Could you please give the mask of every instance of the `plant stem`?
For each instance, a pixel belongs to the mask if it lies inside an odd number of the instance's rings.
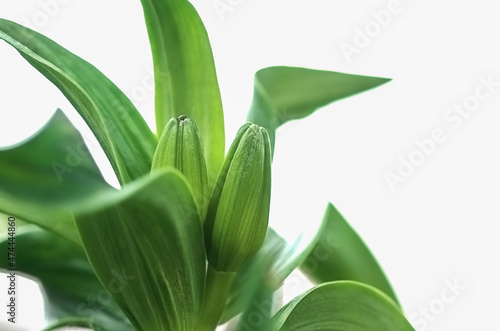
[[[225,307],[227,298],[237,273],[227,272],[218,272],[209,265],[208,264],[204,304],[200,320],[198,324],[198,331],[211,331],[215,330]]]

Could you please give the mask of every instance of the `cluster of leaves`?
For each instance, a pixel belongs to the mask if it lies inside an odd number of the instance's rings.
[[[155,108],[157,133],[163,132],[169,120],[181,116],[196,123],[206,167],[207,186],[201,194],[175,165],[151,171],[165,146],[150,129],[130,100],[96,68],[44,36],[13,22],[0,19],[0,38],[12,46],[36,69],[60,89],[90,127],[111,163],[121,186],[118,191],[106,183],[77,130],[59,109],[45,126],[28,141],[16,147],[0,150],[0,211],[31,224],[18,229],[16,242],[18,270],[38,278],[46,295],[48,318],[55,322],[45,329],[51,330],[64,325],[86,326],[98,330],[213,330],[217,324],[232,320],[228,327],[240,330],[412,330],[386,277],[366,246],[333,205],[328,206],[322,223],[315,236],[288,243],[269,228],[262,244],[235,270],[214,270],[211,262],[207,268],[207,226],[203,227],[207,206],[221,188],[217,183],[219,171],[225,176],[229,170],[223,166],[225,145],[222,105],[211,48],[205,28],[194,7],[186,0],[141,0],[152,50],[155,76]],[[254,97],[247,120],[262,127],[269,149],[274,150],[276,128],[288,121],[306,117],[322,106],[385,83],[387,79],[291,67],[269,67],[256,72]],[[273,295],[295,268],[300,268],[317,286],[297,297],[276,312],[277,301]],[[6,251],[7,239],[0,239],[0,250]],[[268,209],[263,217],[267,228]],[[6,267],[6,261],[1,260],[0,267]]]

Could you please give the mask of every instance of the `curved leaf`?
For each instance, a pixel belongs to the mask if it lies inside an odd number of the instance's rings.
[[[15,48],[30,64],[52,82],[65,95],[89,126],[99,141],[112,165],[119,180],[123,184],[150,172],[152,158],[156,144],[156,138],[131,102],[109,79],[93,66],[46,37],[34,31],[8,20],[0,19],[0,37]]]
[[[339,280],[351,280],[368,284],[380,290],[397,302],[397,298],[387,278],[372,253],[363,241],[333,205],[329,204],[325,215],[326,227],[322,232],[319,241],[308,256],[301,268],[310,279],[317,283]]]
[[[19,145],[0,150],[0,210],[5,213],[35,224],[64,237],[79,245],[81,242],[72,215],[68,210],[70,206],[80,203],[84,200],[94,198],[97,194],[112,189],[105,181],[90,154],[80,134],[67,118],[62,111],[58,110],[44,127],[32,137]]]
[[[198,127],[203,141],[208,170],[209,178],[215,178],[224,157],[224,122],[221,99],[212,52],[207,33],[199,15],[188,0],[141,0],[143,8],[152,51],[155,70],[155,106],[157,133],[160,134],[170,118],[185,114],[194,120]]]
[[[143,330],[192,330],[197,320],[203,301],[205,274],[205,255],[201,222],[192,193],[184,177],[175,170],[158,172],[131,184],[103,199],[101,206],[92,205],[88,211],[75,217],[77,226],[90,261],[99,279],[111,293],[136,328]],[[120,291],[116,291],[116,280],[120,275],[127,282]]]
[[[397,306],[388,296],[376,289],[364,284],[348,281],[339,281],[320,285],[295,298],[285,306],[272,318],[272,329],[285,331],[289,330],[300,331],[379,331],[383,330],[398,331],[410,331],[414,330]]]
[[[262,309],[260,305],[255,306],[256,298],[265,296],[267,292],[277,290],[291,273],[303,263],[317,244],[327,225],[326,217],[316,231],[312,232],[304,232],[292,243],[288,243],[269,227],[264,244],[256,255],[238,274],[227,303],[226,309],[221,320],[226,321],[235,316],[239,313],[248,309]]]
[[[274,263],[286,246],[286,242],[269,227],[264,243],[259,251],[243,268],[237,275],[236,279],[231,289],[221,321],[226,322],[238,314],[249,309],[255,309],[252,305],[257,297],[264,295],[270,291],[272,292],[277,289],[271,269]]]
[[[45,297],[46,319],[57,320],[60,327],[63,322],[67,325],[80,326],[84,323],[97,331],[104,330],[117,330],[130,331],[134,330],[119,307],[112,299],[108,291],[103,288],[90,265],[86,256],[82,249],[77,247],[70,242],[43,230],[30,226],[17,230],[16,237],[16,263],[18,271],[36,278],[44,290]],[[8,237],[4,236],[0,241],[0,250],[8,252]],[[8,259],[0,259],[0,268],[8,269]]]
[[[264,127],[268,130],[273,150],[275,142],[275,132],[278,127],[288,121],[303,118],[308,116],[318,109],[340,99],[359,93],[378,86],[390,81],[390,79],[357,75],[295,67],[276,66],[262,69],[255,74],[254,85],[254,98],[248,116],[249,121]]]

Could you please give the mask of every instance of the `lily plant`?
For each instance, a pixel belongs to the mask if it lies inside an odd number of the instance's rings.
[[[17,229],[15,240],[16,265],[18,270],[39,280],[46,299],[47,331],[64,326],[80,326],[97,330],[192,331],[214,330],[220,325],[229,330],[285,330],[400,331],[413,330],[388,280],[368,248],[335,207],[329,203],[316,235],[287,242],[268,226],[271,197],[271,168],[277,128],[288,121],[303,118],[332,102],[387,83],[389,79],[294,67],[267,67],[255,73],[254,97],[248,115],[226,153],[223,110],[211,47],[206,30],[195,8],[186,0],[141,0],[154,62],[156,134],[151,130],[127,96],[95,67],[41,34],[8,20],[0,19],[0,36],[65,95],[93,132],[112,166],[120,185],[118,190],[106,182],[78,131],[60,109],[35,135],[21,144],[0,150],[0,210],[6,217],[24,222]],[[299,268],[315,285],[283,306],[278,291],[293,271]],[[2,252],[7,252],[8,236],[3,235],[0,246]],[[1,258],[0,267],[8,269],[9,260]]]

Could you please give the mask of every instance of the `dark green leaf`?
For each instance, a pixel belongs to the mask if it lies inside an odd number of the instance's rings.
[[[199,15],[188,0],[141,0],[150,41],[155,69],[155,105],[157,133],[160,134],[170,118],[184,114],[193,119],[198,126],[204,146],[209,178],[215,178],[224,157],[224,126],[221,97],[217,80],[213,56],[207,33]]]
[[[319,241],[313,249],[302,266],[302,269],[310,279],[317,283],[339,280],[352,280],[368,284],[384,292],[397,303],[397,298],[386,276],[371,252],[363,241],[333,205],[329,203],[325,216],[326,228],[322,232]]]
[[[129,99],[105,76],[92,65],[68,51],[48,38],[36,32],[8,20],[0,19],[0,37],[15,48],[29,63],[46,77],[65,95],[89,126],[99,141],[112,165],[119,180],[122,184],[137,178],[149,172],[156,143],[154,135]]]
[[[19,272],[35,277],[40,283],[44,291],[45,297],[46,316],[50,321],[64,319],[65,325],[83,326],[79,321],[88,323],[84,326],[91,326],[96,330],[121,330],[125,331],[133,329],[120,309],[112,299],[108,291],[104,289],[98,280],[83,250],[64,239],[56,236],[48,232],[31,226],[17,229],[15,241],[16,266]],[[0,242],[0,250],[8,253],[9,241],[7,236],[3,236]],[[0,258],[0,268],[9,269],[9,260]],[[58,324],[64,322],[59,320]]]
[[[175,170],[164,170],[125,186],[123,190],[102,199],[101,206],[92,205],[90,210],[84,214],[76,216],[76,223],[90,261],[98,277],[110,292],[134,325],[141,330],[192,330],[197,321],[203,300],[206,263],[201,222],[192,192],[183,176]],[[121,291],[116,291],[113,287],[118,273],[128,282]]]
[[[272,320],[272,329],[286,331],[290,330],[299,331],[396,331],[410,331],[414,330],[397,306],[389,297],[380,291],[365,284],[349,281],[338,281],[320,285],[295,298],[278,312]]]
[[[109,185],[104,181],[81,136],[74,126],[68,120],[62,111],[58,110],[51,119],[41,130],[28,140],[20,145],[0,150],[0,210],[4,213],[38,225],[62,236],[81,246],[81,242],[68,207],[81,203],[84,200],[93,198],[99,193],[110,189]]]
[[[261,69],[255,74],[253,102],[248,117],[249,121],[264,127],[268,130],[270,136],[272,148],[274,149],[276,129],[287,121],[303,118],[311,114],[318,109],[340,99],[362,92],[388,82],[391,79],[348,74],[337,72],[325,71],[294,67],[277,66]]]

